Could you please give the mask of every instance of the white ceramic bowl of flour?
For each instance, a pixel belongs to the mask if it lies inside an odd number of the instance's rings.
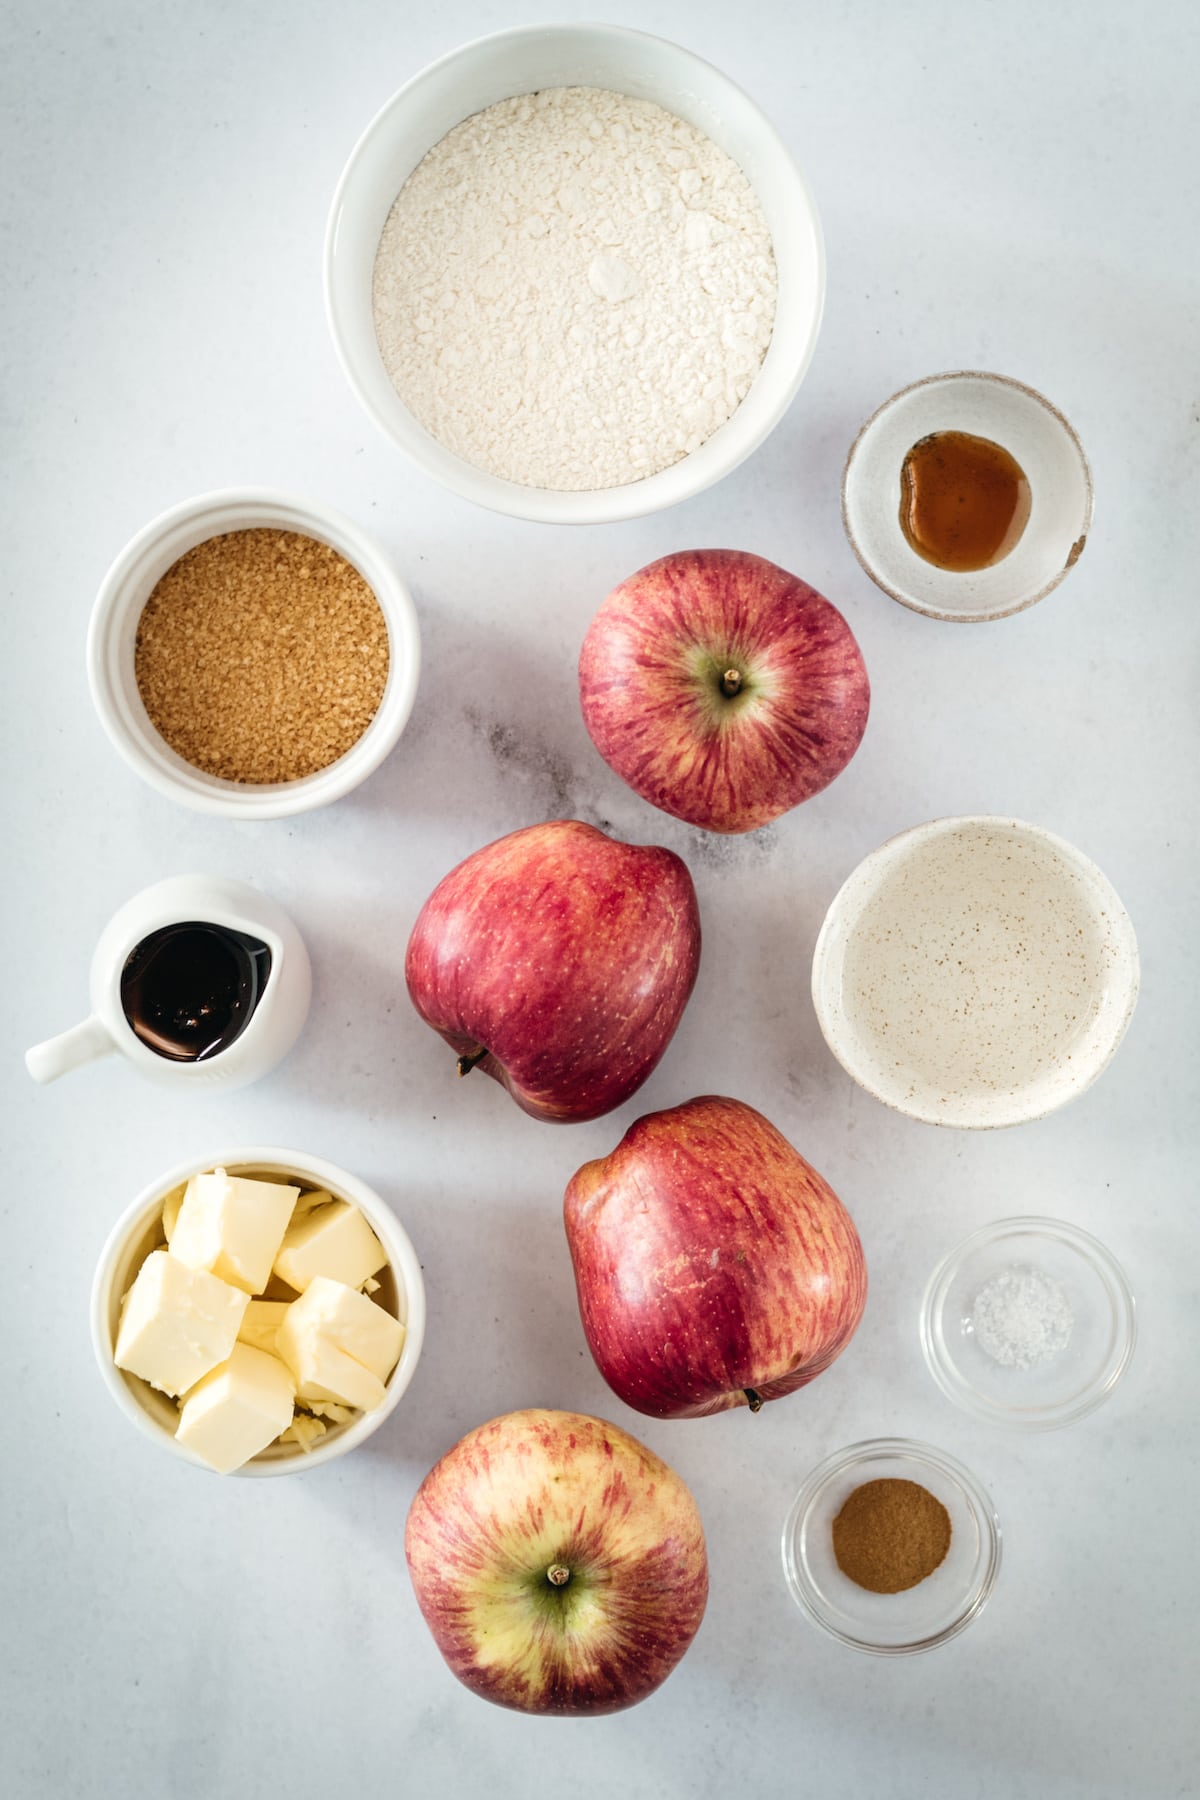
[[[1124,1034],[1138,996],[1139,962],[1133,926],[1114,889],[1094,863],[1067,842],[1037,827],[1004,817],[974,816],[939,820],[913,828],[877,848],[851,875],[830,906],[814,954],[811,991],[825,1041],[848,1073],[876,1098],[920,1121],[963,1128],[1005,1127],[1047,1115],[1084,1091],[1104,1070]]]
[[[428,473],[465,497],[500,512],[541,522],[593,524],[649,514],[687,498],[720,480],[758,447],[779,421],[797,391],[815,347],[824,301],[825,265],[820,227],[809,190],[779,136],[747,95],[711,65],[674,44],[620,27],[584,24],[521,28],[469,43],[420,73],[390,100],[363,133],[341,177],[332,205],[325,244],[325,290],[328,316],[337,353],[352,387],[377,424]],[[502,479],[449,450],[404,404],[386,369],[377,338],[372,289],[379,240],[396,197],[425,155],[465,119],[511,97],[568,87],[600,88],[659,106],[702,133],[737,164],[754,191],[772,239],[777,281],[774,327],[762,366],[734,413],[704,442],[670,466],[625,484],[571,492]]]

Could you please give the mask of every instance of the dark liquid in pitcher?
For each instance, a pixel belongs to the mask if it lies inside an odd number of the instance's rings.
[[[203,922],[186,922],[164,927],[139,943],[125,962],[120,985],[122,1007],[131,1029],[152,1051],[171,1060],[191,1062],[212,1058],[231,1045],[246,1027],[265,989],[272,965],[269,946],[252,936]]]

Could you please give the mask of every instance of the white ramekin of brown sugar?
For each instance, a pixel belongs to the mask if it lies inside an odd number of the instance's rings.
[[[348,519],[318,503],[266,488],[218,491],[183,502],[152,521],[122,550],[104,579],[91,616],[87,649],[88,682],[101,724],[125,761],[157,791],[198,811],[244,819],[278,818],[316,808],[344,796],[374,771],[395,746],[411,714],[419,678],[419,629],[412,597],[382,548]]]

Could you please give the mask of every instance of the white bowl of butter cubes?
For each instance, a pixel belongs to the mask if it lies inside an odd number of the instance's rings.
[[[101,1255],[92,1290],[92,1335],[101,1374],[119,1406],[140,1429],[186,1460],[224,1474],[283,1475],[343,1456],[378,1429],[410,1384],[424,1339],[425,1303],[420,1265],[410,1240],[387,1205],[363,1181],[320,1159],[276,1148],[250,1148],[180,1165],[149,1185],[117,1222]]]

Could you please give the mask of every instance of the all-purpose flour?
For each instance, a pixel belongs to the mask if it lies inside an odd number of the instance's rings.
[[[697,448],[731,416],[749,389],[770,342],[775,310],[776,272],[770,235],[758,201],[738,166],[702,133],[656,105],[597,88],[560,88],[503,101],[463,121],[428,153],[397,198],[382,233],[374,271],[375,326],[385,366],[401,398],[427,429],[452,451],[498,477],[547,489],[579,491],[617,486],[655,473]]]

